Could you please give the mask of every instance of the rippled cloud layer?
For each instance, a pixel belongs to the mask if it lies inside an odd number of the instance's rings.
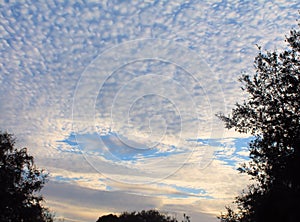
[[[45,192],[50,205],[59,216],[93,222],[102,213],[151,208],[159,208],[169,212],[185,212],[203,220],[214,221],[208,214],[218,214],[223,208],[247,182],[247,177],[237,176],[236,169],[240,162],[247,161],[247,144],[252,138],[225,131],[222,124],[214,115],[218,112],[228,113],[236,101],[241,101],[244,97],[240,91],[237,79],[242,71],[252,72],[252,62],[256,53],[256,43],[270,50],[284,48],[284,34],[297,23],[299,1],[194,1],[8,1],[0,2],[0,96],[1,128],[16,134],[20,145],[29,147],[40,166],[49,170],[51,174],[51,180]],[[79,213],[69,213],[74,206]]]

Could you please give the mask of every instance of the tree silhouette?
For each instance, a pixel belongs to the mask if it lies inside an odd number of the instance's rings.
[[[248,99],[241,104],[237,104],[229,117],[222,114],[218,114],[219,118],[224,121],[228,129],[232,128],[241,133],[250,133],[256,138],[249,144],[250,158],[250,163],[242,165],[239,169],[240,172],[250,175],[254,182],[236,198],[237,210],[235,211],[227,206],[227,213],[220,216],[219,219],[224,222],[235,221],[249,221],[253,222],[268,221],[282,221],[286,222],[299,220],[297,214],[300,209],[300,113],[300,31],[292,29],[285,40],[288,44],[287,49],[280,53],[276,51],[263,53],[259,47],[259,52],[254,61],[256,72],[253,76],[243,74],[240,80],[243,84],[242,90],[246,91],[249,95]]]
[[[47,176],[42,170],[38,170],[34,164],[34,160],[33,157],[27,154],[27,149],[23,148],[19,150],[14,148],[15,144],[15,138],[10,134],[0,132],[0,222],[41,222],[47,221],[48,222],[53,221],[53,217],[46,208],[42,206],[43,197],[35,194],[40,191],[46,181]]]
[[[126,212],[122,213],[120,216],[112,215],[113,214],[103,216],[98,219],[97,222],[178,222],[176,218],[172,218],[169,216],[162,214],[156,210],[150,210],[146,211],[144,210],[140,212],[130,212],[132,213]],[[184,215],[184,221],[182,222],[190,222],[190,220],[189,216]]]
[[[118,222],[119,220],[119,219],[116,215],[110,214],[109,215],[105,215],[101,217],[96,221],[98,222]]]

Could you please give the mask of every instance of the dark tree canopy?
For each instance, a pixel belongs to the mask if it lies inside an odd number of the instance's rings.
[[[45,183],[47,175],[42,170],[38,170],[34,164],[34,160],[33,157],[27,154],[27,149],[23,148],[19,150],[14,148],[15,144],[15,138],[10,134],[0,132],[0,222],[42,222],[46,221],[48,222],[53,221],[53,217],[46,208],[42,206],[43,197],[37,195]]]
[[[218,115],[225,123],[227,128],[232,128],[241,133],[251,133],[256,138],[249,144],[250,158],[250,163],[241,165],[239,172],[249,174],[255,182],[251,185],[241,195],[236,198],[237,210],[236,212],[227,207],[227,213],[218,217],[222,221],[249,221],[253,222],[278,221],[299,221],[297,214],[300,210],[300,92],[300,31],[296,30],[291,30],[289,36],[285,37],[288,45],[287,49],[280,53],[276,51],[270,52],[262,52],[259,46],[259,52],[254,62],[256,73],[252,76],[246,74],[242,76],[240,80],[243,84],[243,90],[249,94],[248,99],[241,104],[237,104],[230,116]]]
[[[156,210],[150,210],[146,211],[144,210],[140,212],[130,212],[132,213],[125,212],[123,213],[119,216],[113,215],[111,214],[100,217],[97,221],[98,222],[178,222],[176,218],[172,218],[169,216],[162,214]],[[189,216],[184,215],[184,221],[182,222],[190,222]]]
[[[119,217],[115,216],[117,215],[110,214],[109,215],[105,215],[101,217],[96,221],[99,222],[117,222],[119,221]]]

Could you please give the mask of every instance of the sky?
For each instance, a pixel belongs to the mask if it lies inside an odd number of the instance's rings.
[[[284,37],[297,23],[300,1],[217,1],[169,1],[107,1],[86,0],[82,1],[0,1],[0,128],[16,135],[18,147],[28,147],[29,153],[35,157],[36,164],[50,173],[48,182],[42,191],[48,207],[54,212],[57,218],[72,221],[90,222],[105,214],[152,209],[156,209],[179,218],[185,213],[195,222],[201,221],[208,222],[217,221],[216,217],[250,181],[248,177],[237,173],[238,164],[249,160],[247,146],[252,137],[227,130],[215,114],[221,112],[228,115],[236,102],[242,102],[248,96],[240,90],[239,76],[244,72],[254,73],[253,60],[258,51],[256,44],[262,46],[262,50],[279,50],[285,48]]]

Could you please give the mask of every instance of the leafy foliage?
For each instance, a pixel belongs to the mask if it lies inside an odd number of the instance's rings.
[[[235,213],[231,208],[227,208],[227,213],[223,214],[218,218],[222,221],[293,221],[297,221],[296,212],[300,210],[300,121],[300,31],[295,30],[291,30],[290,35],[285,38],[288,45],[287,49],[280,54],[276,51],[263,53],[259,46],[259,52],[254,62],[256,73],[252,76],[246,74],[242,75],[240,80],[243,84],[242,90],[246,91],[250,97],[242,104],[237,104],[229,117],[222,114],[218,114],[219,118],[224,121],[228,129],[232,128],[241,133],[250,133],[256,137],[249,145],[250,155],[251,162],[247,164],[243,164],[239,169],[240,173],[245,173],[251,176],[255,183],[249,186],[241,195],[236,198],[236,202],[238,209]]]
[[[34,164],[34,160],[33,157],[27,154],[27,149],[23,148],[19,150],[14,148],[15,144],[15,140],[11,134],[0,132],[0,213],[0,221],[6,222],[11,221],[16,222],[20,221],[25,222],[42,222],[46,221],[48,222],[53,221],[53,218],[47,209],[42,206],[43,196],[35,196],[36,192],[40,191],[46,180],[47,175],[42,170],[38,170]]]
[[[172,218],[166,215],[162,214],[155,210],[151,210],[145,211],[144,210],[140,212],[130,212],[132,213],[126,212],[123,213],[119,216],[113,215],[111,214],[100,217],[97,221],[98,222],[178,222],[176,218]],[[181,222],[190,222],[190,220],[189,216],[185,215],[184,216],[184,221]]]

